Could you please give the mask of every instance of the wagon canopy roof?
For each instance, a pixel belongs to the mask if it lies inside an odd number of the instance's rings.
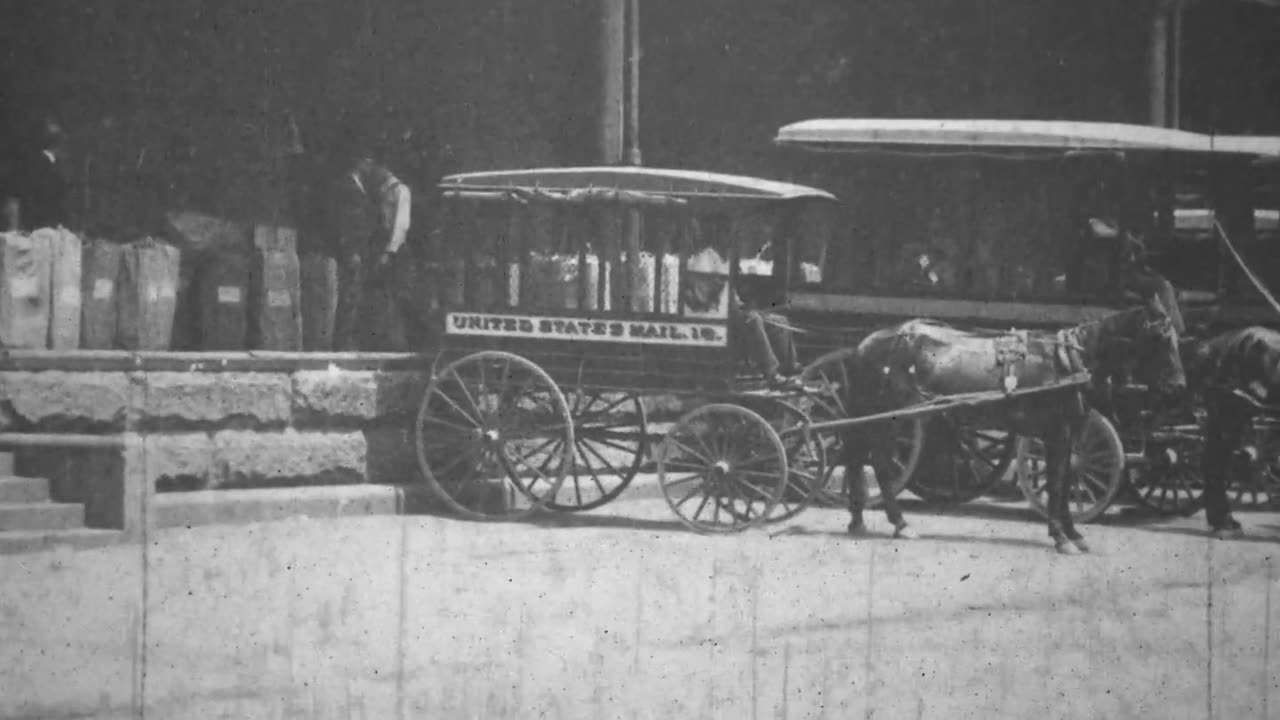
[[[1258,164],[1280,164],[1280,136],[1238,135],[1213,135],[1209,137],[1213,151],[1223,153],[1240,154],[1254,156]]]
[[[542,168],[465,173],[446,176],[438,185],[446,194],[495,199],[543,199],[562,202],[615,201],[646,203],[735,200],[740,201],[762,201],[807,199],[836,200],[832,194],[816,188],[754,177],[697,171],[629,166]]]
[[[775,142],[781,145],[826,152],[857,152],[877,149],[916,154],[955,155],[978,154],[1005,155],[1059,155],[1082,152],[1111,152],[1210,153],[1216,151],[1209,136],[1181,130],[1132,124],[1064,121],[971,119],[894,119],[850,118],[846,119],[812,119],[784,126],[778,132]],[[1250,152],[1246,147],[1217,149],[1229,152]]]

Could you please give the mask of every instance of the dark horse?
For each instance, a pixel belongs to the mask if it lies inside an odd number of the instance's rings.
[[[1166,289],[1151,289],[1144,304],[1060,332],[1035,331],[1019,334],[961,330],[929,320],[913,320],[872,333],[861,342],[850,359],[846,404],[850,418],[888,412],[940,397],[1054,385],[1087,371],[1094,380],[1132,374],[1132,380],[1169,394],[1186,389],[1186,380],[1179,352],[1177,325],[1166,308],[1177,299]],[[1068,555],[1089,550],[1069,515],[1067,491],[1071,443],[1086,417],[1086,387],[1079,384],[1013,398],[970,410],[996,418],[1012,433],[1044,439],[1048,476],[1048,529],[1058,551]],[[850,535],[866,532],[862,515],[868,497],[864,474],[852,470],[871,465],[880,484],[885,509],[898,537],[914,537],[891,488],[893,429],[883,422],[847,427],[842,437],[849,479]]]
[[[1214,537],[1229,539],[1243,537],[1243,529],[1232,515],[1226,494],[1227,482],[1226,475],[1241,444],[1245,431],[1256,416],[1264,412],[1275,413],[1280,410],[1280,332],[1269,328],[1255,326],[1226,332],[1204,341],[1186,341],[1183,352],[1189,384],[1202,395],[1207,413],[1206,444],[1202,458],[1202,468],[1205,484],[1204,499],[1207,519]]]

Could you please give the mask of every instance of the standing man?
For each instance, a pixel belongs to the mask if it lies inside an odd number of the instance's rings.
[[[343,351],[362,349],[356,335],[362,326],[372,318],[361,318],[370,297],[366,287],[371,281],[380,291],[391,293],[396,305],[402,305],[403,295],[396,287],[408,269],[399,266],[412,261],[400,255],[410,226],[411,194],[409,188],[387,169],[375,162],[363,146],[348,144],[341,157],[344,173],[340,180],[335,204],[338,234],[339,292],[334,344],[336,350]],[[381,312],[389,311],[391,303],[381,304]]]
[[[46,227],[65,226],[69,221],[69,196],[70,185],[66,154],[66,135],[59,123],[47,118],[41,125],[37,138],[38,151],[20,159],[16,175],[11,181],[4,201],[8,204],[15,202],[21,229],[28,231]]]

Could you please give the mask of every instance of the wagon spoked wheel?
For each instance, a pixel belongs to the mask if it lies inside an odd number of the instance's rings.
[[[1017,455],[1017,436],[1000,429],[975,427],[959,419],[942,416],[934,419],[927,428],[925,443],[930,454],[912,476],[907,488],[926,502],[943,505],[954,505],[972,501],[985,494],[1005,475]]]
[[[1097,410],[1091,410],[1072,447],[1068,483],[1068,504],[1073,521],[1081,523],[1090,522],[1103,514],[1113,501],[1121,486],[1125,468],[1125,455],[1119,436],[1111,422]],[[1042,440],[1022,437],[1018,439],[1016,467],[1018,485],[1032,507],[1043,516],[1047,516],[1046,464]]]
[[[844,349],[830,352],[820,357],[805,368],[800,376],[806,387],[807,410],[813,422],[848,419],[844,396],[849,380],[846,362],[853,350]],[[925,438],[925,422],[920,419],[892,421],[895,444],[893,462],[897,474],[891,487],[896,496],[906,488],[918,465]],[[826,505],[847,506],[849,488],[846,469],[843,465],[842,448],[839,431],[829,430],[814,434],[823,445],[826,458],[825,473],[814,502]],[[883,503],[878,482],[869,482],[867,508],[872,509],[879,507]]]
[[[1244,443],[1235,462],[1228,491],[1233,510],[1280,510],[1280,421],[1269,418],[1256,420],[1247,432]]]
[[[1129,482],[1140,503],[1163,514],[1191,516],[1202,507],[1205,485],[1201,466],[1205,440],[1203,418],[1199,417],[1200,422],[1154,428],[1143,442],[1146,466],[1134,468],[1130,474]]]
[[[778,434],[785,449],[787,461],[787,479],[785,488],[778,502],[767,515],[765,522],[770,523],[790,519],[812,504],[818,496],[821,483],[826,476],[826,451],[820,439],[804,432],[803,428],[809,420],[808,416],[796,406],[785,402],[778,402],[773,416],[773,427]]]
[[[511,353],[485,351],[454,361],[433,376],[419,409],[414,433],[419,465],[430,489],[451,511],[466,518],[478,520],[510,520],[525,517],[544,506],[559,491],[572,458],[573,430],[568,404],[550,376],[534,364]]]
[[[570,411],[574,426],[573,442],[574,446],[573,460],[560,491],[547,503],[549,508],[560,511],[584,511],[600,507],[618,497],[629,485],[645,461],[648,452],[647,419],[643,404],[637,395],[586,390],[573,393]]]
[[[692,411],[678,420],[667,434],[658,461],[658,479],[666,502],[684,525],[701,532],[736,532],[761,524],[768,519],[785,490],[788,476],[786,448],[775,429],[757,413],[737,405],[711,404]]]

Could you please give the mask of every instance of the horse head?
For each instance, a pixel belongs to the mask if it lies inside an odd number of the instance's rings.
[[[1110,346],[1111,352],[1104,353],[1112,360],[1126,365],[1124,374],[1130,375],[1134,381],[1150,388],[1165,397],[1177,396],[1187,388],[1187,376],[1183,361],[1179,330],[1180,316],[1175,309],[1171,313],[1158,291],[1146,295],[1142,305],[1113,315],[1100,323],[1098,340],[1103,347]]]

